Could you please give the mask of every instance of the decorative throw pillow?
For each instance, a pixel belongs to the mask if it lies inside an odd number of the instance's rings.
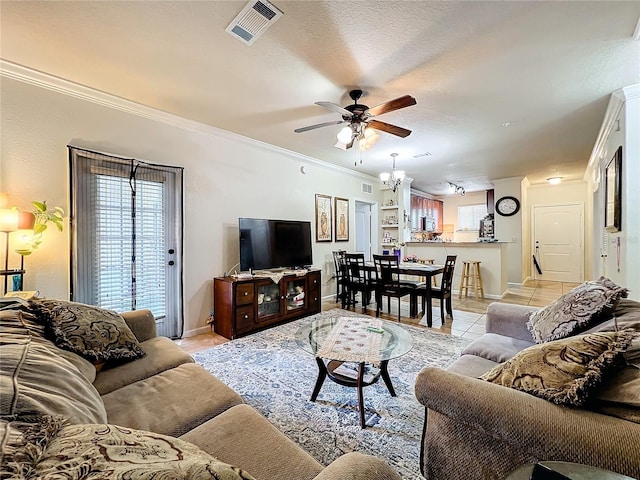
[[[602,381],[608,369],[622,363],[619,359],[630,344],[637,333],[633,330],[625,330],[621,332],[603,332],[586,334],[532,346],[521,351],[515,356],[479,377],[492,383],[523,391],[558,404],[580,406],[584,404],[590,394]]]
[[[614,310],[620,298],[626,297],[628,290],[617,285],[606,277],[601,277],[597,280],[586,282],[576,287],[569,292],[539,311],[530,313],[527,325],[537,343],[564,338],[579,330],[583,329],[590,324],[593,319]]]
[[[146,356],[144,351],[122,317],[114,312],[90,305],[53,299],[37,299],[30,302],[32,306],[54,337],[54,341],[58,347],[74,352],[93,362],[113,360],[132,360]]]
[[[25,430],[18,444],[13,446],[6,464],[23,480],[51,478],[63,478],[67,480],[102,479],[129,479],[144,480],[167,479],[196,480],[255,480],[252,476],[237,467],[219,461],[194,445],[179,439],[154,433],[106,424],[63,425],[60,419],[51,417]]]
[[[37,336],[38,330],[35,326],[34,316],[20,310],[0,311],[0,383],[1,387],[0,400],[0,419],[16,419],[37,418],[43,415],[62,415],[72,423],[98,423],[108,421],[103,401],[95,388],[78,367],[79,362],[70,361],[72,356],[85,363],[89,363],[74,354],[55,347],[52,341]]]

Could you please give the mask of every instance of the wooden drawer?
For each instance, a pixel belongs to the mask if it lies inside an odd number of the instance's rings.
[[[236,305],[242,305],[253,304],[254,300],[254,283],[239,283],[236,287],[236,300],[235,298]]]
[[[235,320],[237,332],[238,333],[249,331],[255,326],[254,317],[254,309],[253,304],[237,308],[235,314]]]
[[[319,272],[313,272],[308,275],[308,288],[310,293],[315,292],[320,292],[321,282],[321,276]]]

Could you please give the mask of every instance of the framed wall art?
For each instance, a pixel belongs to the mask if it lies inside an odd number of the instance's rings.
[[[349,241],[349,200],[344,198],[334,197],[335,207],[334,211],[335,219],[335,241]]]
[[[609,232],[617,232],[621,230],[622,183],[622,145],[617,150],[613,157],[606,166],[605,171],[605,229]]]
[[[316,242],[332,242],[332,213],[331,196],[316,194],[315,197],[315,210],[316,232]]]

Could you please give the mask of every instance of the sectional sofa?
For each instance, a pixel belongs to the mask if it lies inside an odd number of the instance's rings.
[[[122,343],[121,333],[96,320],[82,333],[75,330],[74,322],[84,313],[58,305],[39,309],[22,305],[6,306],[0,311],[1,401],[0,445],[2,449],[1,478],[42,478],[64,472],[65,478],[103,478],[203,478],[275,480],[340,480],[344,479],[383,480],[400,478],[386,463],[377,458],[354,452],[343,455],[326,468],[281,433],[231,389],[201,367],[170,339],[156,336],[155,321],[149,310],[122,313],[123,324],[116,330],[128,330]],[[95,341],[120,343],[117,358],[104,362],[103,353],[86,344],[91,335]],[[89,359],[71,351],[78,349],[78,342],[87,350]],[[42,320],[41,312],[52,313],[58,323]]]
[[[503,479],[521,465],[541,461],[565,461],[590,465],[640,479],[640,345],[637,334],[640,329],[640,303],[622,298],[613,310],[597,317],[584,329],[546,346],[557,348],[541,355],[565,357],[585,364],[584,349],[568,342],[584,339],[597,342],[608,341],[613,332],[636,331],[635,336],[622,358],[607,351],[607,361],[617,358],[619,364],[603,370],[599,386],[593,389],[588,382],[582,382],[576,390],[548,389],[547,398],[539,398],[545,387],[544,373],[521,373],[512,377],[509,387],[491,382],[496,376],[487,373],[511,360],[511,368],[527,352],[544,347],[544,342],[537,344],[528,325],[530,317],[539,308],[494,302],[487,308],[486,333],[467,347],[459,358],[446,369],[426,368],[418,375],[415,387],[416,398],[425,406],[425,420],[422,445],[421,468],[427,480],[488,479]],[[580,406],[559,403],[557,395],[563,394],[584,396],[588,389],[591,393]],[[612,345],[620,347],[621,339],[616,338]],[[609,337],[589,336],[606,332]],[[522,390],[536,391],[538,396]]]

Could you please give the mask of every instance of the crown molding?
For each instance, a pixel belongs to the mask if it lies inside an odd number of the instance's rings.
[[[278,154],[287,156],[304,163],[309,163],[371,181],[378,178],[311,157],[280,147],[234,133],[206,124],[188,119],[108,93],[5,60],[0,58],[0,76],[85,101],[178,128],[215,137],[228,139]]]
[[[611,95],[603,121],[590,156],[588,164],[583,177],[586,182],[592,174],[593,169],[599,169],[599,163],[605,152],[607,140],[620,113],[624,104],[624,96],[620,95],[621,89],[611,94]]]

